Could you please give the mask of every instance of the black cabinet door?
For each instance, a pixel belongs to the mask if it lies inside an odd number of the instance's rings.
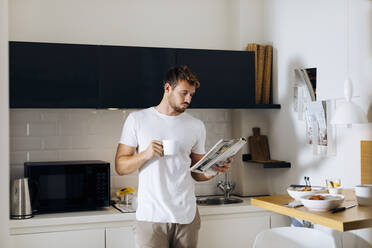
[[[203,50],[193,49],[177,49],[177,65],[188,65],[193,72],[195,72],[201,84],[200,88],[197,89],[190,106],[192,108],[242,108],[251,107],[254,102],[255,86],[254,77],[254,56],[253,52],[243,51]]]
[[[143,108],[156,105],[161,101],[163,94],[163,80],[165,72],[171,67],[175,65],[175,50],[166,48],[122,47],[124,46],[100,46],[100,57],[101,107],[106,108],[114,107],[117,108]]]
[[[172,66],[186,64],[196,73],[201,83],[201,87],[196,92],[191,104],[195,108],[251,108],[254,104],[254,54],[250,52],[213,50],[159,48],[87,45],[25,42],[10,42],[10,107],[16,108],[143,108],[156,105],[160,102],[163,94],[163,80],[165,72]]]
[[[98,46],[67,44],[44,43],[22,42],[10,42],[10,107],[15,108],[97,108],[99,101],[98,54]]]

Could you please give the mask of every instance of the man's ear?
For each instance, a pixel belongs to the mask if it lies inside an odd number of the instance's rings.
[[[167,93],[170,91],[171,87],[172,86],[168,83],[165,83],[164,86],[164,92],[168,92]]]

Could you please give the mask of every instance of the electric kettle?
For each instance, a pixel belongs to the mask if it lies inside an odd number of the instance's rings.
[[[20,178],[22,179],[17,179],[13,180],[13,182],[11,186],[11,191],[10,198],[11,196],[10,207],[11,211],[10,216],[11,219],[27,219],[33,217],[30,198],[29,189],[28,178]]]

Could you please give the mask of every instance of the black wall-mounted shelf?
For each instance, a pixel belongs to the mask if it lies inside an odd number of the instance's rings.
[[[251,154],[243,154],[242,157],[243,162],[247,162],[251,163],[262,164],[263,166],[263,168],[291,168],[291,164],[290,162],[274,160],[263,161],[259,161],[251,160]]]
[[[256,104],[249,106],[248,106],[244,108],[260,109],[280,109],[281,107],[281,105],[279,104]]]

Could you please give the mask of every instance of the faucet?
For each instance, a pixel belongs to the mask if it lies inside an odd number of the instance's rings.
[[[229,177],[229,172],[226,172],[225,175],[225,181],[219,181],[217,185],[217,187],[223,191],[224,193],[224,197],[225,201],[230,198],[230,194],[235,188],[236,184],[234,182],[230,182]]]

